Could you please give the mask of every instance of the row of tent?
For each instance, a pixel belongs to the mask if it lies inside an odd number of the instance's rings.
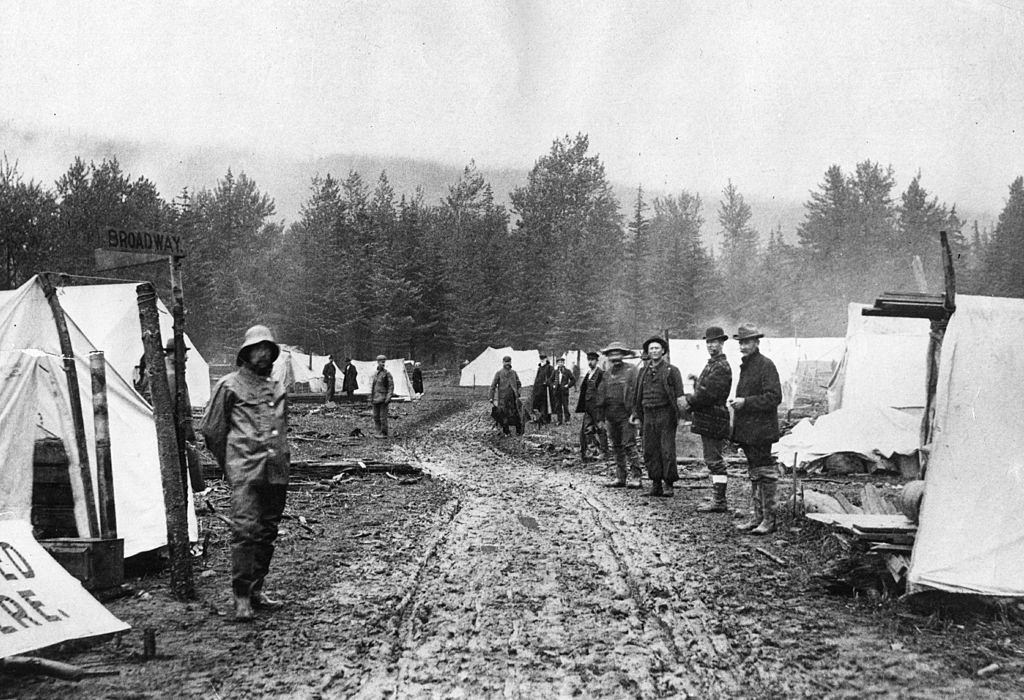
[[[326,393],[326,387],[323,377],[323,368],[331,361],[329,356],[304,353],[301,349],[282,344],[280,353],[274,364],[272,376],[290,390],[301,384],[313,393]],[[411,400],[415,395],[406,369],[407,365],[404,359],[391,359],[385,361],[385,368],[393,375],[395,396],[400,399]],[[360,396],[370,395],[373,375],[377,372],[377,361],[349,360],[357,372],[357,388],[353,394]],[[336,372],[335,387],[337,392],[341,392],[343,377],[339,366]]]

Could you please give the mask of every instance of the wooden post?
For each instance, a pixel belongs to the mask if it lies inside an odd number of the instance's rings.
[[[99,516],[100,536],[104,539],[117,539],[116,511],[111,459],[111,448],[105,370],[105,359],[103,351],[91,351],[90,362],[97,464],[97,487],[99,499]]]
[[[97,537],[99,530],[93,484],[90,466],[88,447],[85,434],[83,413],[75,359],[64,312],[56,295],[56,289],[46,273],[38,275],[55,321],[64,368],[66,374],[81,478],[89,531],[83,535],[92,538]]]
[[[170,260],[170,277],[172,288],[172,308],[174,351],[173,363],[175,380],[173,400],[177,450],[181,471],[182,487],[187,495],[189,477],[187,468],[186,437],[191,426],[191,407],[186,399],[186,366],[184,344],[184,311],[183,292],[181,280],[181,256],[173,256]]]
[[[944,278],[943,304],[947,314],[942,319],[933,319],[930,323],[930,329],[927,364],[926,385],[926,404],[921,426],[920,442],[922,447],[930,444],[932,437],[934,421],[934,401],[937,388],[939,361],[942,345],[950,316],[955,310],[955,273],[953,265],[952,253],[946,231],[940,231],[940,243],[942,251]],[[921,471],[921,478],[924,478],[928,463],[929,452],[925,450],[919,451]]]
[[[182,466],[179,461],[173,408],[164,363],[155,290],[151,283],[143,283],[136,288],[146,361],[146,369],[150,386],[157,437],[167,530],[168,550],[170,557],[170,580],[172,595],[181,600],[194,598],[194,586],[188,534],[186,492],[182,480]]]

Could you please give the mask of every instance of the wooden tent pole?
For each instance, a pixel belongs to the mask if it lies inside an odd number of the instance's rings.
[[[188,532],[186,491],[181,479],[182,469],[179,461],[173,408],[164,363],[155,290],[151,283],[143,283],[136,287],[147,372],[154,411],[167,530],[168,550],[170,558],[170,585],[172,594],[180,600],[195,598]]]
[[[56,290],[48,274],[38,275],[55,321],[68,387],[81,478],[89,531],[84,535],[91,538],[97,537],[99,530],[94,492],[87,445],[76,363],[67,326],[65,314],[56,295]]]
[[[105,370],[105,359],[103,351],[91,351],[90,356],[90,364],[92,384],[92,392],[97,462],[97,487],[99,499],[99,513],[100,535],[103,539],[117,539],[117,525],[111,457],[111,446]]]
[[[191,421],[191,409],[186,398],[186,365],[184,335],[184,312],[183,289],[181,279],[181,256],[172,256],[170,260],[170,276],[172,288],[172,308],[174,351],[173,362],[175,380],[173,402],[178,456],[181,467],[182,487],[187,495],[189,474],[188,476],[186,445],[186,435],[190,433]]]

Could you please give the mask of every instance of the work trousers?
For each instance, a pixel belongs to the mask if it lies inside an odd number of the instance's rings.
[[[722,454],[724,447],[725,440],[721,438],[717,438],[701,435],[703,454],[704,461],[711,475],[726,475],[726,465]]]
[[[333,377],[331,378],[325,378],[326,390],[326,397],[325,401],[328,403],[334,401],[335,393],[335,381]]]
[[[381,435],[388,435],[388,403],[372,403],[373,413],[373,419],[376,428]]]
[[[570,421],[569,404],[569,389],[557,389],[552,390],[553,398],[553,402],[552,411],[558,424]]]
[[[641,472],[639,455],[637,451],[636,426],[629,422],[628,414],[619,414],[610,412],[605,416],[607,435],[616,461],[616,473],[619,478],[625,478],[627,465],[632,476],[639,476]]]
[[[588,411],[583,414],[579,436],[581,457],[587,457],[588,445],[592,438],[596,436],[602,456],[607,456],[608,450],[608,440],[606,431],[598,426],[598,422],[591,413]]]
[[[655,482],[662,481],[671,486],[678,479],[675,442],[677,423],[674,410],[671,406],[645,407],[642,428],[644,462],[650,479]]]
[[[235,594],[240,596],[251,595],[260,590],[268,572],[280,521],[284,510],[287,490],[287,485],[248,481],[232,485],[231,511],[232,519],[232,587]]]
[[[549,388],[545,386],[534,386],[532,394],[532,398],[531,405],[533,410],[538,413],[537,424],[550,423],[550,410],[553,403],[550,395],[551,393]]]
[[[740,444],[748,463],[748,473],[753,483],[766,482],[776,482],[779,477],[778,467],[775,459],[771,453],[771,443],[759,443],[755,444]]]

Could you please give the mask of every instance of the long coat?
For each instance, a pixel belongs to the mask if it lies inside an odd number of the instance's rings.
[[[588,373],[585,379],[581,381],[580,390],[575,412],[590,414],[594,419],[599,421],[604,419],[603,412],[604,399],[602,382],[604,374],[603,369],[595,368]]]
[[[343,371],[343,381],[342,392],[356,391],[358,389],[357,378],[357,371],[353,364],[348,364]]]
[[[733,441],[740,444],[770,444],[776,442],[780,436],[778,417],[778,408],[782,398],[781,384],[778,372],[773,362],[758,351],[742,358],[739,379],[735,397],[746,399],[743,407],[735,412]]]
[[[710,358],[695,383],[695,391],[688,397],[693,416],[691,432],[715,438],[725,438],[729,436],[730,426],[729,412],[725,406],[731,387],[732,379],[731,368],[725,355],[721,353]]]

